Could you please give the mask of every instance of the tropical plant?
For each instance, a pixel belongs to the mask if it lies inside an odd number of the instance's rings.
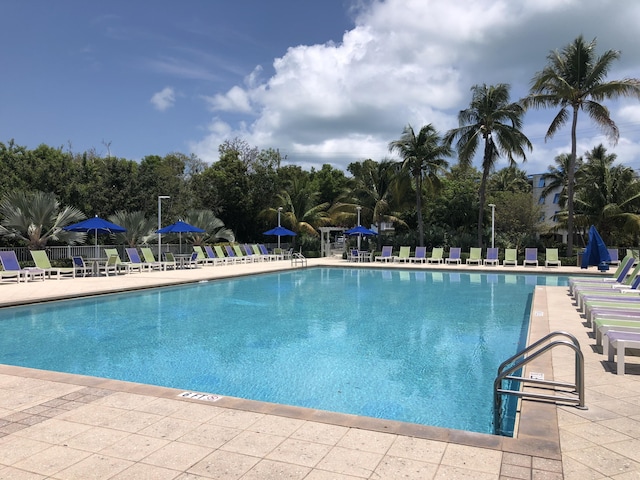
[[[115,236],[117,242],[132,247],[148,242],[149,238],[155,237],[157,226],[155,219],[147,217],[143,211],[128,212],[121,210],[108,217],[109,221],[126,229],[126,232],[116,233]]]
[[[312,236],[319,236],[317,228],[330,223],[330,217],[327,211],[330,206],[328,203],[318,203],[319,193],[317,191],[307,188],[306,182],[294,177],[289,188],[276,195],[276,199],[275,204],[279,205],[283,207],[281,214],[281,224],[286,227],[299,234],[304,234]],[[277,214],[277,210],[270,208],[266,213],[269,215]]]
[[[24,243],[29,249],[43,249],[49,241],[63,242],[71,244],[82,242],[87,237],[85,233],[68,232],[62,228],[77,222],[85,218],[84,213],[71,206],[61,207],[55,195],[51,193],[35,192],[12,191],[4,195],[0,203],[0,235],[8,239]]]
[[[558,203],[561,208],[565,208],[567,203],[568,174],[570,167],[571,158],[570,154],[563,153],[555,157],[555,166],[551,165],[548,166],[548,171],[541,175],[541,178],[544,182],[545,186],[541,192],[541,196],[545,198],[551,193],[555,193],[560,190],[559,200]],[[580,173],[583,161],[582,157],[578,157],[575,162],[574,173],[574,182],[580,178]]]
[[[585,154],[585,160],[580,181],[576,182],[575,201],[575,209],[576,223],[582,226],[585,232],[592,223],[597,227],[605,242],[611,244],[614,240],[621,241],[629,241],[640,233],[640,179],[632,168],[621,164],[615,165],[616,155],[607,153],[606,148],[602,145],[598,145]]]
[[[190,210],[185,216],[184,221],[192,225],[205,230],[205,233],[187,233],[186,237],[191,241],[193,245],[203,245],[208,243],[229,242],[235,242],[235,236],[233,231],[225,226],[222,220],[215,215],[213,211],[209,210]]]
[[[448,166],[448,162],[444,158],[451,155],[452,151],[449,145],[443,144],[440,136],[431,123],[422,127],[417,136],[410,124],[404,128],[401,138],[389,143],[389,151],[398,153],[402,159],[402,166],[412,177],[415,183],[416,211],[418,226],[418,246],[424,246],[424,224],[422,206],[423,187],[425,182],[431,191],[437,191],[440,183],[440,176]]]
[[[547,57],[548,64],[539,72],[534,75],[529,95],[521,101],[526,108],[559,108],[546,133],[546,140],[551,138],[571,119],[571,151],[567,174],[567,228],[568,232],[567,255],[573,256],[574,210],[574,197],[577,142],[577,130],[578,114],[581,109],[598,125],[615,145],[619,137],[619,130],[610,116],[609,110],[599,102],[608,99],[614,99],[620,97],[633,97],[640,98],[640,80],[631,78],[619,80],[605,81],[612,62],[620,57],[620,51],[608,50],[600,56],[596,56],[596,39],[586,43],[582,36],[578,36],[575,40],[559,51],[551,51]]]
[[[521,192],[530,193],[532,189],[527,176],[526,172],[514,166],[509,166],[499,170],[490,176],[489,181],[489,190],[495,192]]]
[[[473,85],[470,107],[459,112],[458,117],[459,128],[450,130],[445,136],[445,142],[451,146],[455,141],[460,164],[470,165],[482,141],[484,145],[482,160],[482,177],[479,190],[479,207],[477,221],[477,245],[482,248],[483,238],[483,225],[487,179],[497,160],[501,156],[506,156],[510,165],[515,165],[515,156],[526,161],[525,147],[531,151],[533,146],[521,130],[524,111],[523,107],[518,103],[510,103],[509,84],[498,84],[494,86],[482,85]]]

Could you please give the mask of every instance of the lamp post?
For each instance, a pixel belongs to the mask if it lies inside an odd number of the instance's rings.
[[[357,223],[359,227],[360,225],[360,218],[362,206],[358,206],[356,207],[357,211]],[[361,235],[359,232],[357,242],[357,247],[358,251],[360,251],[361,245]]]
[[[281,212],[283,209],[283,207],[278,207],[278,227],[282,226],[281,225]],[[278,246],[278,247],[279,252],[281,247],[280,240],[280,235],[277,236]]]
[[[161,200],[164,199],[168,199],[171,197],[169,196],[163,195],[159,195],[158,198],[158,230],[162,229]],[[161,233],[158,233],[158,260],[162,260],[161,243]]]
[[[495,238],[495,204],[490,204],[487,206],[491,207],[492,211],[491,222],[491,247],[494,248]]]

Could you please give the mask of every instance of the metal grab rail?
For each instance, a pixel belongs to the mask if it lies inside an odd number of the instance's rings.
[[[306,267],[307,265],[307,261],[306,257],[303,256],[302,253],[297,252],[293,252],[291,256],[291,265],[294,266],[298,265]]]
[[[494,383],[494,427],[496,435],[501,433],[501,395],[507,394],[519,397],[564,403],[573,404],[580,409],[586,409],[584,397],[584,357],[581,351],[579,343],[575,336],[567,332],[555,331],[545,336],[503,362],[498,369],[498,373]],[[575,383],[560,382],[510,375],[520,369],[533,360],[557,346],[566,346],[575,351]],[[510,380],[520,382],[521,386],[528,384],[539,386],[548,386],[556,388],[563,388],[572,390],[558,390],[567,393],[577,393],[578,398],[559,395],[526,392],[522,390],[513,390],[501,387],[503,380]],[[560,336],[568,337],[571,341],[563,340],[557,340],[544,344],[551,339]]]

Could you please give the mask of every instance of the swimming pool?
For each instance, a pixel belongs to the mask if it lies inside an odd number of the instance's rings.
[[[532,291],[535,284],[566,285],[566,277],[365,269],[317,268],[76,300],[0,310],[0,363],[105,377],[342,412],[487,433],[492,433],[492,382],[498,365],[524,345]]]

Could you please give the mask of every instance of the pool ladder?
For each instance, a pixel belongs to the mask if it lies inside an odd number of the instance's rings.
[[[570,333],[562,331],[554,331],[545,336],[503,362],[498,369],[498,373],[494,383],[494,426],[496,435],[501,433],[501,417],[502,395],[512,395],[521,398],[533,399],[562,404],[574,405],[578,408],[586,410],[584,395],[584,357],[581,351],[579,343],[575,336]],[[521,369],[527,364],[556,347],[568,347],[575,352],[575,383],[558,382],[539,378],[528,378],[512,374]],[[525,386],[541,387],[549,387],[557,394],[539,393],[530,391],[524,391]],[[518,383],[520,389],[504,388],[503,384],[505,380]],[[562,340],[558,339],[552,340],[556,337],[565,337],[570,340]]]
[[[293,252],[291,256],[291,265],[294,266],[301,266],[306,267],[307,265],[307,261],[306,257],[304,257],[302,253],[297,252]]]

